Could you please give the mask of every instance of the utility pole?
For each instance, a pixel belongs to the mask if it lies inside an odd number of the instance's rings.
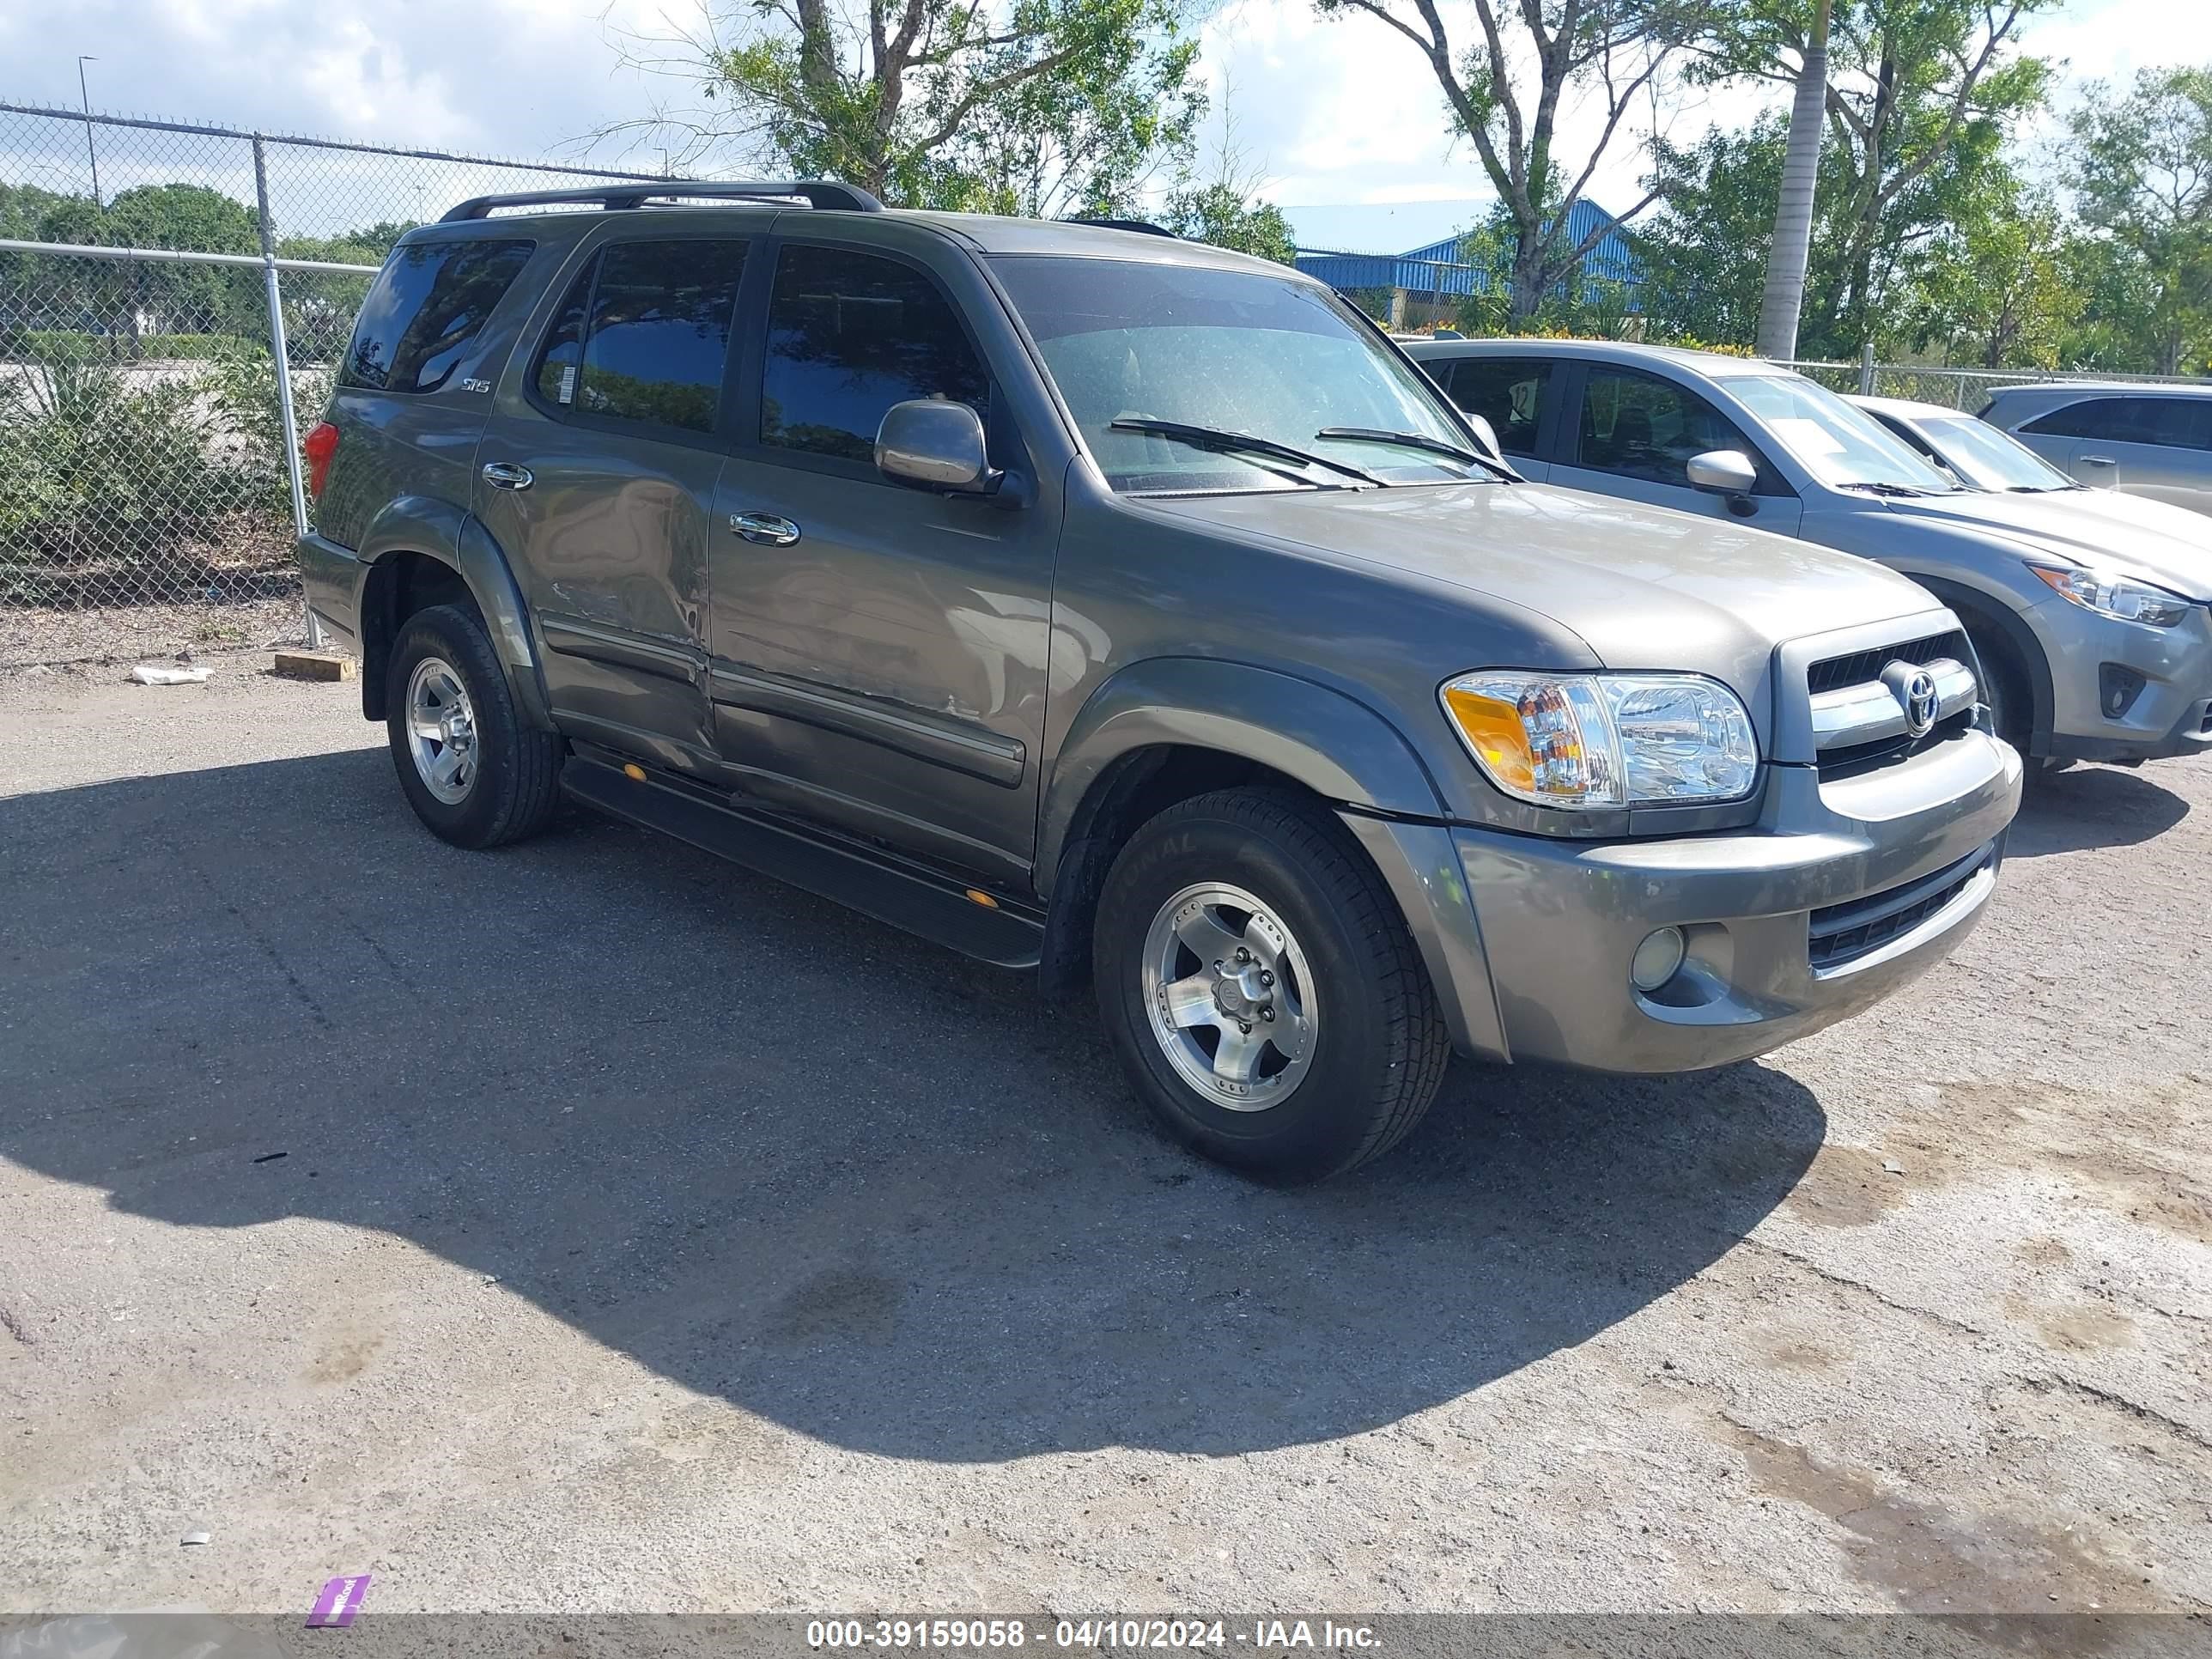
[[[1795,357],[1805,289],[1820,151],[1825,121],[1831,0],[1820,0],[1796,88],[1757,334],[1757,350],[1762,357],[1786,361]]]
[[[81,105],[85,118],[88,161],[90,165],[94,208],[101,207],[102,204],[88,89],[84,64],[91,61],[99,61],[95,56],[78,55],[77,61],[80,77]]]

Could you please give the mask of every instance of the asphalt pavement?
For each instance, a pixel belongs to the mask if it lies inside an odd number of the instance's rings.
[[[204,687],[128,686],[112,667],[0,678],[0,1613],[165,1605],[302,1613],[330,1575],[373,1571],[376,1610],[1775,1609],[2212,1609],[2212,1079],[2203,1012],[2212,1003],[2212,761],[2054,778],[2021,821],[1990,919],[1955,958],[1875,1012],[1763,1060],[1691,1079],[1624,1081],[1456,1064],[1427,1123],[1391,1158],[1318,1190],[1261,1189],[1164,1145],[1125,1089],[1087,1010],[671,842],[571,810],[544,839],[490,855],[447,848],[416,824],[353,687],[279,682],[238,655]]]

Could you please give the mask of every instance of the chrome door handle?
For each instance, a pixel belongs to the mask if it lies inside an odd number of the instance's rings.
[[[2079,458],[2080,464],[2087,465],[2116,466],[2118,463],[2114,458],[2085,454]]]
[[[487,463],[481,468],[481,475],[486,483],[495,488],[514,490],[528,489],[533,482],[533,475],[528,468],[515,463],[495,461]]]
[[[789,546],[799,541],[801,534],[800,527],[787,519],[767,514],[748,513],[732,515],[729,520],[732,530],[748,541],[772,546]]]

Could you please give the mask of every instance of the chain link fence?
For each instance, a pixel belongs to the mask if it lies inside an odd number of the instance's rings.
[[[290,550],[295,532],[296,430],[317,417],[368,281],[398,235],[469,196],[652,175],[289,137],[212,127],[0,104],[0,667],[118,658],[298,638],[304,624]]]
[[[1944,367],[1794,360],[1789,366],[1837,392],[1923,402],[1978,414],[1994,389],[2006,386],[2071,381],[2150,384],[2206,384],[2184,377],[2027,369],[1995,371]]]

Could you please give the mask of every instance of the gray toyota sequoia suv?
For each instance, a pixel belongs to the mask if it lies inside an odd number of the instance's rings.
[[[313,614],[359,652],[365,715],[386,723],[400,786],[428,829],[459,846],[489,848],[539,830],[562,792],[1072,994],[1086,981],[1133,1085],[1173,1133],[1209,1155],[1276,1180],[1346,1171],[1397,1142],[1430,1103],[1449,1054],[1637,1073],[1691,1071],[1759,1054],[1867,1006],[1943,957],[1989,900],[2021,785],[2019,758],[1991,734],[1960,620],[1911,581],[1865,561],[1724,522],[1525,483],[1378,331],[1323,287],[1284,268],[1128,227],[888,211],[858,189],[802,184],[633,186],[471,200],[401,240],[368,294],[324,421],[306,439],[317,526],[299,548]]]

